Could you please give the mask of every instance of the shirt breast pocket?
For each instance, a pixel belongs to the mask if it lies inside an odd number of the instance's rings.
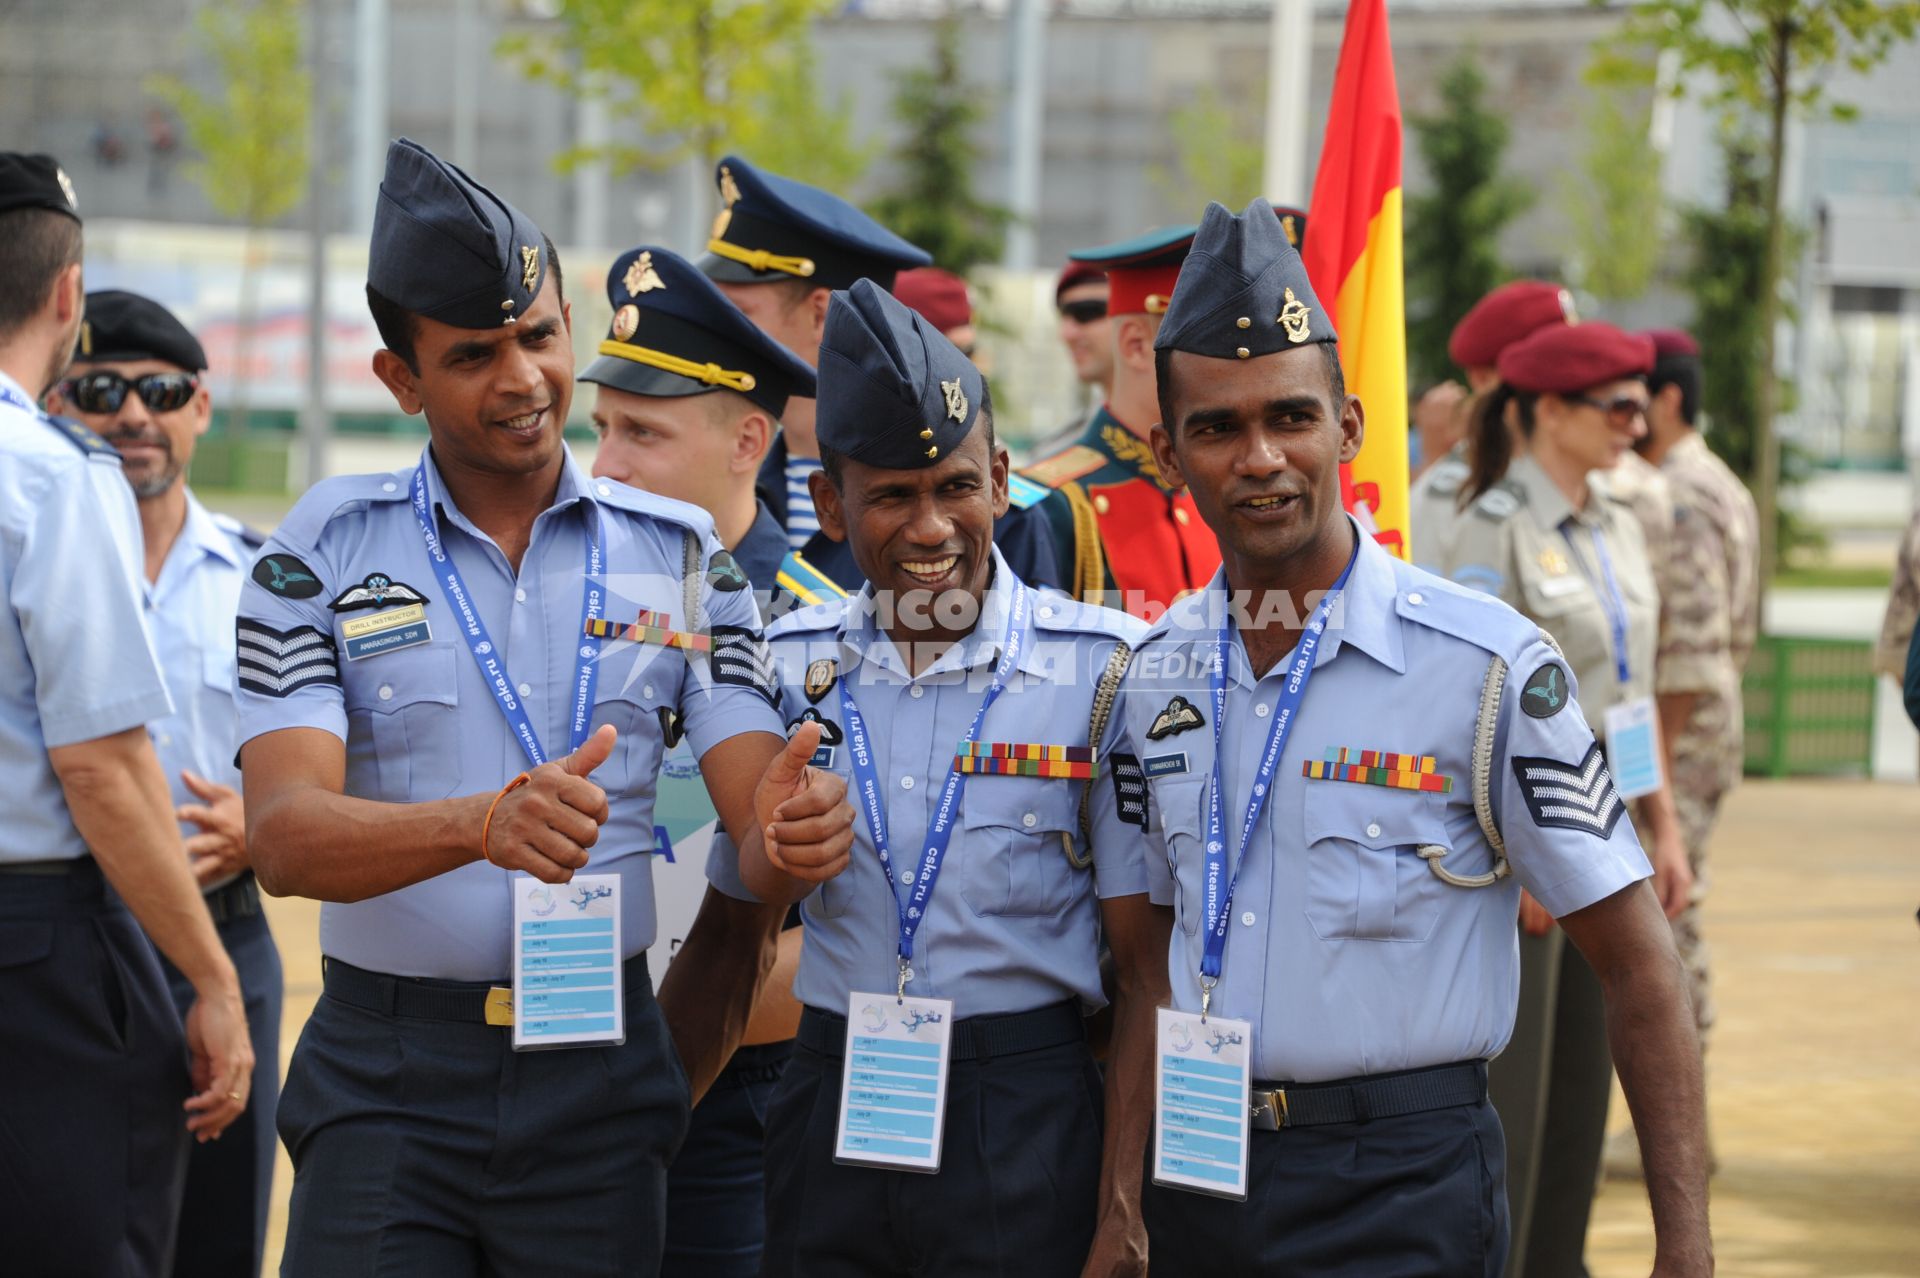
[[[961,802],[959,844],[962,893],[975,914],[986,917],[1037,917],[1066,911],[1082,886],[1082,877],[1068,859],[1077,837],[1077,787],[1063,780],[984,774],[969,777]],[[917,861],[921,848],[916,844],[907,851]]]
[[[1429,869],[1419,850],[1424,846],[1451,850],[1451,840],[1437,795],[1357,784],[1309,782],[1303,799],[1306,853],[1306,915],[1321,940],[1425,941],[1434,929],[1447,888]]]
[[[615,670],[602,670],[599,696],[595,713],[595,727],[611,723],[620,735],[609,761],[594,773],[592,779],[610,793],[629,794],[655,785],[663,758],[665,742],[670,730],[676,743],[683,738],[685,726],[674,703],[679,687],[679,673],[665,664],[677,657],[657,657],[655,664],[635,668],[631,675],[610,679]],[[663,717],[663,708],[672,711]]]
[[[429,644],[365,659],[366,666],[342,672],[358,685],[358,695],[350,697],[349,705],[366,709],[380,787],[386,801],[426,801],[451,797],[460,783],[462,758],[457,687],[456,651],[452,645]]]
[[[1199,932],[1202,912],[1204,869],[1202,801],[1206,783],[1204,777],[1191,777],[1153,783],[1152,804],[1153,819],[1160,821],[1174,884],[1176,925],[1187,935]]]

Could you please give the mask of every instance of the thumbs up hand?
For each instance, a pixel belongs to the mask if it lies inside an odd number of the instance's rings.
[[[501,868],[524,871],[547,883],[564,883],[588,863],[588,853],[610,813],[604,790],[588,777],[610,757],[617,740],[617,729],[605,724],[573,753],[530,770],[527,781],[502,795],[494,802],[491,822],[483,827],[485,859]]]
[[[853,839],[854,810],[846,800],[846,780],[831,772],[809,766],[820,740],[820,724],[804,722],[793,733],[783,750],[772,758],[755,791],[755,811],[764,842],[767,860],[773,867],[801,881],[815,883],[832,878],[848,865]]]

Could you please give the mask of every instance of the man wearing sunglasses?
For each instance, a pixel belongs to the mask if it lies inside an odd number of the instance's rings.
[[[254,1064],[237,976],[194,886],[147,725],[171,713],[170,697],[144,626],[131,501],[114,451],[84,426],[47,417],[34,403],[67,370],[83,325],[82,232],[70,182],[50,156],[0,153],[0,625],[0,790],[8,799],[0,834],[0,1096],[0,1251],[12,1273],[105,1275],[120,1278],[166,1272],[171,1263],[188,1132],[204,1141],[219,1136],[245,1109]],[[181,1022],[151,948],[170,957],[198,995]]]
[[[209,513],[184,482],[197,440],[210,427],[211,398],[199,379],[208,362],[196,337],[165,306],[135,293],[112,290],[89,293],[76,362],[47,398],[50,410],[77,418],[115,448],[136,499],[143,540],[148,624],[175,710],[148,725],[183,833],[190,867],[242,985],[255,1059],[250,1104],[221,1142],[198,1145],[190,1154],[173,1269],[176,1275],[244,1278],[259,1273],[274,1161],[282,971],[248,855],[235,755],[234,626],[241,586],[263,539],[234,519]],[[192,986],[176,967],[162,961],[174,1002],[183,1016],[192,1005]]]

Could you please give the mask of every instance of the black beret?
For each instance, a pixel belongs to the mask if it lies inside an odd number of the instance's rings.
[[[986,385],[978,367],[933,325],[872,281],[863,278],[846,291],[834,293],[828,309],[820,355],[815,429],[820,445],[872,466],[889,469],[917,469],[931,466],[957,448],[978,423]]]
[[[368,286],[404,310],[457,327],[476,330],[514,321],[528,312],[544,281],[548,266],[542,232],[530,219],[459,169],[403,137],[390,145],[374,218],[368,270]]]
[[[890,290],[898,271],[931,264],[931,255],[881,226],[845,200],[804,183],[758,170],[738,156],[727,156],[718,167],[715,177],[724,206],[714,223],[699,268],[716,281],[754,283],[799,278],[821,287],[843,289],[866,277]]]
[[[29,208],[53,210],[80,220],[72,184],[58,163],[50,155],[0,152],[0,213]]]
[[[117,290],[104,290],[88,293],[77,358],[94,362],[152,360],[164,361],[189,372],[202,372],[209,366],[202,345],[172,312],[157,302],[138,294]]]
[[[1156,349],[1174,349],[1226,360],[1264,355],[1301,345],[1338,340],[1310,284],[1301,259],[1267,200],[1258,197],[1238,216],[1217,203],[1210,204],[1203,216],[1155,342]]]
[[[624,253],[609,270],[607,291],[614,313],[608,338],[600,343],[599,356],[578,379],[649,397],[680,397],[734,389],[778,419],[792,395],[810,399],[815,393],[815,374],[809,366],[747,318],[707,277],[676,253],[650,245]]]

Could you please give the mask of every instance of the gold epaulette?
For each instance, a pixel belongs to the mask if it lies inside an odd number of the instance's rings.
[[[1061,452],[1024,468],[1023,473],[1030,478],[1051,488],[1058,488],[1066,483],[1091,473],[1107,463],[1107,458],[1099,451],[1085,445],[1074,445]]]

